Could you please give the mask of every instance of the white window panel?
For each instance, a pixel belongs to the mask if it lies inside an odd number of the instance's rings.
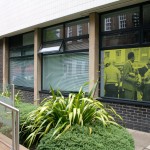
[[[105,31],[111,31],[111,18],[109,17],[110,18],[105,18]]]
[[[119,29],[125,29],[126,27],[126,14],[123,14],[118,16],[119,20]]]

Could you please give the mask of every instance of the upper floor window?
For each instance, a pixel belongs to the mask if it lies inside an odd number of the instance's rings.
[[[119,20],[119,29],[125,29],[126,27],[126,14],[123,14],[118,16]]]
[[[107,18],[105,18],[105,31],[111,31],[111,18],[109,17]]]

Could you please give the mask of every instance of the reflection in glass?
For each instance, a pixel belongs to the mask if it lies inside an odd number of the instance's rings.
[[[49,55],[44,55],[43,58],[43,90],[49,90],[51,85],[56,91],[58,89],[62,91],[78,91],[80,87],[81,86],[86,82],[88,81],[88,61],[89,63],[88,56],[89,58],[88,53],[71,53],[67,54],[63,54]],[[88,86],[86,86],[85,91],[88,92]]]
[[[72,22],[66,24],[65,29],[65,37],[70,38],[68,37],[72,37],[86,35],[88,34],[89,23],[88,25],[89,21],[88,19],[82,19],[84,20],[80,20]]]
[[[132,44],[140,43],[139,42],[139,33],[137,30],[136,32],[132,32],[117,34],[115,34],[103,36],[102,41],[102,47],[117,46]]]
[[[149,27],[150,25],[150,19],[149,15],[150,5],[147,5],[143,7],[143,25]]]
[[[144,33],[143,37],[144,35],[144,41],[142,42],[147,43],[149,43],[150,41],[150,30],[145,30]]]
[[[100,95],[103,97],[112,97],[117,98],[134,100],[143,101],[150,101],[150,51],[150,47],[144,47],[142,48],[137,48],[119,49],[107,50],[101,51],[101,91]]]
[[[132,28],[137,27],[140,25],[139,8],[130,8],[132,9],[127,9],[119,11],[117,11],[115,12],[102,15],[102,21],[101,19],[102,25],[102,31],[110,31],[124,29]]]
[[[56,26],[44,29],[43,32],[43,42],[51,41],[61,39],[63,38],[63,27],[61,24],[60,26]]]
[[[66,41],[66,49],[64,49],[68,51],[69,50],[78,50],[89,49],[89,39],[77,39],[79,40]]]
[[[23,46],[34,44],[34,32],[30,32],[30,33],[23,34]]]
[[[24,58],[15,60],[14,59],[10,60],[10,84],[14,84],[18,86],[31,87],[35,86],[34,85],[34,63],[33,58],[29,58],[23,59]]]

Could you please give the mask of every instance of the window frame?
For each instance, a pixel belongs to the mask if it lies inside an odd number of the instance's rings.
[[[126,14],[122,14],[118,16],[119,25],[119,29],[125,29],[126,27]]]
[[[144,27],[143,24],[143,10],[144,6],[149,5],[150,3],[150,2],[143,2],[141,3],[116,9],[109,11],[104,12],[99,14],[99,17],[100,23],[102,22],[101,19],[104,14],[107,14],[123,10],[124,9],[139,7],[139,14],[140,20],[139,22],[140,26],[133,27],[135,28],[133,29],[120,29],[120,31],[115,31],[117,30],[111,31],[106,31],[108,32],[102,31],[102,28],[100,28],[100,32],[99,37],[100,37],[99,42],[100,43],[99,48],[99,57],[100,55],[99,64],[99,70],[101,73],[101,66],[100,68],[101,62],[101,51],[110,50],[116,49],[118,50],[123,48],[127,48],[150,47],[150,42],[144,43],[144,37],[143,37],[145,29],[150,31],[150,27]],[[139,36],[140,36],[139,42],[138,44],[128,45],[115,46],[105,47],[102,46],[102,40],[101,40],[104,35],[112,35],[120,32],[121,33],[131,31],[129,30],[136,30],[134,31],[139,30],[140,34]],[[146,106],[148,107],[150,106],[150,102],[146,101],[129,100],[120,98],[115,98],[101,97],[100,93],[101,81],[101,75],[99,75],[99,94],[97,99],[103,102],[113,103],[126,104],[142,106]]]
[[[105,27],[104,31],[111,31],[111,17],[107,17],[106,19],[105,17]]]
[[[42,58],[41,69],[41,91],[39,92],[45,93],[49,93],[49,91],[47,90],[43,90],[43,59],[44,57],[42,56],[47,55],[66,54],[87,52],[89,55],[89,47],[88,49],[74,50],[67,50],[65,49],[66,47],[65,41],[66,43],[67,41],[70,42],[71,45],[72,41],[72,40],[76,40],[79,41],[77,40],[88,39],[89,37],[89,25],[86,26],[88,26],[88,30],[86,35],[74,36],[68,37],[68,33],[67,35],[65,35],[66,25],[68,23],[70,23],[86,19],[88,19],[88,24],[89,22],[89,17],[83,17],[83,18],[71,20],[63,23],[58,24],[43,28],[42,31],[42,34],[43,32],[43,31],[45,28],[49,28],[55,26],[62,25],[63,27],[63,38],[61,40],[57,40],[44,42],[43,40],[43,33],[42,36],[41,35],[42,39],[42,43],[41,46],[42,48],[45,44],[52,43],[60,41],[62,41],[62,46],[63,50],[61,52],[61,50],[56,52],[46,53],[48,54],[41,53]],[[72,91],[61,91],[65,96],[65,94],[67,95]],[[75,91],[74,93],[78,92],[79,91]],[[76,27],[78,25],[77,23]],[[67,29],[68,31],[68,26]]]
[[[11,47],[10,44],[11,41],[9,39],[9,55],[8,53],[9,61],[9,68],[8,75],[9,73],[8,79],[8,83],[10,83],[10,61],[13,60],[28,59],[33,58],[33,63],[34,61],[34,43],[32,44],[27,45],[23,45],[23,39],[23,35],[30,33],[33,33],[34,35],[34,31],[29,31],[31,32],[27,32],[22,34],[16,35],[17,36],[18,36],[22,37],[22,46]],[[34,87],[34,83],[33,86],[33,87],[20,86],[16,85],[15,84],[15,88],[20,89],[26,90],[29,91],[33,91]],[[33,48],[33,54],[29,55],[24,55],[24,52],[21,50],[25,48]],[[13,51],[17,51],[21,53],[21,55],[19,56],[10,56],[10,52]],[[13,37],[9,37],[11,38],[15,37],[15,36],[11,36]]]

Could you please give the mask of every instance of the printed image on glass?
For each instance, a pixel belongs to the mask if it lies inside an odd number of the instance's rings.
[[[103,97],[110,97],[122,99],[136,100],[139,101],[150,101],[150,47],[144,47],[142,48],[137,48],[119,49],[107,50],[101,51],[101,65],[100,63],[101,68],[100,73],[101,71],[101,79],[100,86],[101,91],[100,96]]]

